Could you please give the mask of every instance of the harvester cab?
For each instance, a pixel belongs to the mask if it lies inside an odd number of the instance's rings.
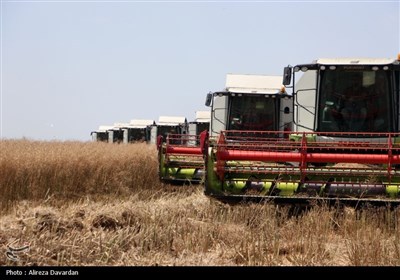
[[[275,147],[276,158],[284,162],[295,162],[292,169],[281,173],[279,181],[292,184],[293,190],[289,195],[295,197],[306,197],[350,204],[398,205],[400,201],[400,111],[400,56],[396,59],[349,58],[319,59],[310,64],[303,64],[292,67],[285,67],[283,84],[293,89],[294,103],[294,119],[296,131],[291,134],[285,151],[280,151],[280,147]],[[300,78],[296,80],[298,74]]]
[[[209,136],[203,145],[203,151],[205,155],[205,194],[224,200],[241,199],[251,196],[262,196],[271,195],[276,192],[289,193],[293,186],[279,185],[279,175],[274,171],[279,164],[286,168],[286,164],[276,163],[277,159],[271,151],[271,147],[279,147],[284,151],[287,138],[293,128],[293,99],[282,84],[282,76],[244,75],[228,74],[226,78],[226,86],[224,90],[207,94],[206,105],[211,107],[211,123]],[[267,154],[269,158],[263,158],[262,154]]]
[[[185,117],[173,116],[160,116],[158,122],[148,126],[150,136],[149,143],[158,145],[158,141],[161,139],[162,142],[165,142],[168,136],[168,135],[179,134],[186,134],[188,130],[188,126],[187,121]]]
[[[285,89],[282,84],[282,76],[276,76],[252,75],[234,74],[228,74],[226,78],[226,85],[225,90],[207,94],[206,105],[211,107],[211,124],[210,135],[213,137],[219,136],[222,131],[241,131],[242,136],[251,134],[258,135],[257,131],[265,131],[292,130],[292,114],[290,111],[292,108],[292,99],[290,95],[286,93]]]
[[[188,123],[188,130],[189,135],[200,135],[200,133],[206,130],[208,131],[209,129],[211,118],[211,112],[209,111],[196,111],[196,117],[194,121]]]
[[[114,123],[114,125],[110,128],[108,130],[108,142],[111,143],[122,143],[124,140],[124,131],[123,129],[130,125],[127,123]]]
[[[150,133],[148,133],[148,127],[155,125],[155,121],[151,120],[143,119],[134,119],[130,121],[129,125],[126,126],[122,128],[123,134],[123,142],[126,143],[144,142],[148,142],[150,137]]]
[[[106,125],[103,125],[99,126],[98,130],[94,131],[91,132],[92,141],[95,142],[108,142],[109,137],[108,132],[111,129],[113,129],[113,126]]]

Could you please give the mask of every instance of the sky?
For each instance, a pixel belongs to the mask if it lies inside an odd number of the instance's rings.
[[[222,90],[225,85],[226,74],[282,75],[284,66],[308,63],[323,57],[372,57],[395,58],[400,51],[400,0],[392,1],[12,1],[0,0],[0,57],[0,139],[60,140],[91,141],[90,133],[103,125],[112,125],[118,122],[128,122],[133,119],[149,119],[157,121],[160,116],[185,116],[189,122],[194,120],[196,111],[210,110],[204,105],[207,92]]]

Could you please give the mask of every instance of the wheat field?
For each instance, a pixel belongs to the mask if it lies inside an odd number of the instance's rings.
[[[400,239],[398,210],[380,209],[364,209],[360,211],[350,208],[339,209],[317,206],[294,215],[291,208],[266,203],[229,205],[221,203],[204,195],[202,185],[171,186],[159,182],[157,172],[157,152],[154,145],[138,144],[113,144],[94,142],[45,142],[25,140],[2,140],[0,144],[1,155],[0,160],[0,266],[265,266],[400,266]],[[28,248],[14,253],[9,256],[10,248]]]

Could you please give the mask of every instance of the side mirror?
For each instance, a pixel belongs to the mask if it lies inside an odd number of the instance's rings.
[[[288,86],[286,85],[290,85],[291,81],[292,73],[292,67],[290,66],[288,66],[284,68],[283,79],[283,85]]]
[[[212,93],[208,93],[206,97],[206,99],[205,106],[209,107],[211,105],[212,99],[212,95],[213,97]]]
[[[290,108],[289,107],[285,107],[284,110],[284,114],[289,114],[290,112]]]

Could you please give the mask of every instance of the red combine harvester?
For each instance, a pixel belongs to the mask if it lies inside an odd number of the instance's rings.
[[[285,93],[282,83],[282,76],[244,75],[228,74],[226,78],[226,86],[223,91],[207,94],[206,106],[213,106],[208,115],[208,123],[211,128],[203,131],[197,130],[195,134],[188,124],[190,134],[169,134],[164,142],[160,137],[158,143],[160,180],[172,183],[181,183],[185,182],[200,183],[204,181],[205,162],[204,157],[209,142],[214,143],[217,136],[226,129],[231,129],[237,132],[248,131],[250,136],[266,129],[275,130],[282,128],[292,129],[292,117],[289,110],[292,106],[291,96]]]
[[[202,131],[206,131],[209,129],[210,117],[210,112],[206,111],[197,111],[195,121],[190,122],[185,125],[185,129],[181,131],[173,131],[157,137],[157,143],[159,167],[159,176],[161,181],[174,184],[179,184],[190,183],[197,184],[203,182],[204,172],[204,162],[202,150],[200,146],[200,142],[204,143],[205,132],[201,134]],[[204,141],[200,141],[202,137]]]

